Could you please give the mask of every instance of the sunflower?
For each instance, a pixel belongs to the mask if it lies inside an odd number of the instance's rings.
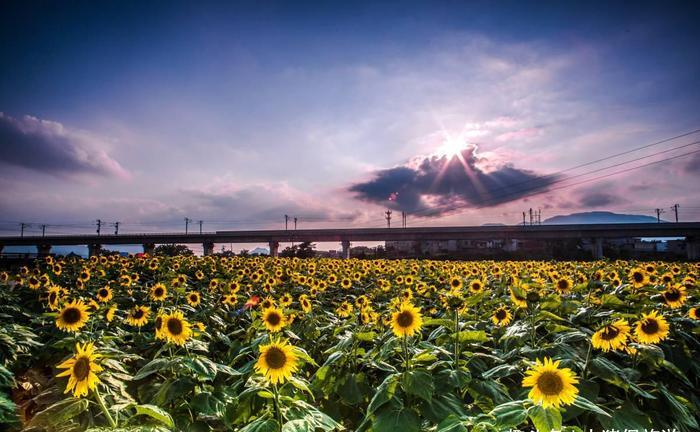
[[[700,309],[697,307],[692,307],[688,312],[688,316],[693,319],[698,320],[700,320]]]
[[[599,329],[592,337],[591,342],[593,347],[602,350],[606,352],[610,350],[624,350],[627,345],[628,339],[630,335],[630,327],[626,320],[620,319]]]
[[[555,290],[561,293],[565,293],[571,290],[573,283],[570,277],[560,277],[556,282],[555,286]]]
[[[686,299],[686,288],[680,284],[676,284],[675,286],[669,287],[662,293],[662,295],[667,305],[672,308],[676,308],[680,307],[685,303]]]
[[[81,300],[73,300],[72,302],[64,306],[62,310],[60,311],[56,320],[56,325],[59,329],[71,332],[75,332],[86,324],[90,314],[89,314],[87,305]]]
[[[452,290],[460,290],[463,286],[463,282],[461,277],[457,276],[453,276],[449,281],[449,285]]]
[[[187,296],[187,303],[191,306],[195,307],[199,305],[201,302],[201,295],[196,291],[191,291]]]
[[[57,368],[66,370],[57,375],[57,377],[63,377],[68,376],[70,377],[64,393],[68,393],[72,390],[75,397],[87,396],[89,390],[95,390],[100,381],[96,373],[102,371],[102,367],[94,361],[101,356],[95,353],[93,342],[82,345],[76,343],[76,353],[73,357],[58,365]]]
[[[525,295],[519,290],[517,290],[511,287],[510,292],[510,296],[511,300],[517,307],[522,308],[527,308],[527,303]]]
[[[167,340],[172,343],[182,346],[191,337],[192,333],[191,325],[184,318],[182,311],[176,311],[171,314],[163,316],[160,330]]]
[[[628,275],[629,282],[632,284],[633,288],[638,289],[649,283],[649,278],[647,274],[643,269],[638,267],[631,269]]]
[[[275,306],[275,301],[269,296],[268,295],[265,299],[264,298],[260,304],[262,310],[267,309]]]
[[[473,294],[477,294],[483,291],[484,287],[484,283],[480,280],[476,279],[471,281],[469,285],[469,289]]]
[[[659,342],[667,337],[669,330],[669,326],[666,320],[655,311],[648,314],[643,314],[642,318],[636,323],[635,334],[638,341],[643,344],[653,344]]]
[[[105,320],[106,318],[107,322],[111,322],[113,319],[117,309],[117,307],[116,305],[112,305],[105,313]]]
[[[421,329],[422,325],[422,317],[418,308],[409,303],[402,303],[399,307],[398,311],[392,314],[391,324],[393,332],[397,337],[402,337],[413,336],[415,332]]]
[[[300,297],[299,302],[304,312],[307,313],[311,312],[312,308],[312,304],[310,300],[306,297]]]
[[[343,278],[341,282],[341,284],[342,288],[349,289],[352,285],[352,280],[348,278]]]
[[[150,289],[149,296],[153,301],[162,301],[166,299],[167,295],[167,287],[162,283],[157,283]]]
[[[262,319],[264,324],[268,331],[272,332],[272,333],[280,331],[286,324],[286,320],[283,311],[274,307],[269,307],[271,308],[264,309],[262,313]]]
[[[538,358],[535,365],[527,371],[522,383],[522,387],[532,387],[528,396],[534,403],[542,405],[544,408],[553,407],[559,408],[562,405],[569,405],[573,403],[578,393],[578,389],[574,384],[578,384],[578,379],[569,368],[559,368],[560,361],[553,361],[546,356],[542,362]]]
[[[131,326],[141,327],[147,323],[150,312],[150,308],[146,306],[136,306],[130,310],[126,320]]]
[[[284,293],[279,300],[279,304],[283,307],[287,307],[288,306],[293,302],[293,297],[288,293]]]
[[[104,303],[108,302],[112,299],[113,295],[111,288],[109,286],[105,286],[105,287],[99,289],[96,295],[98,301]]]
[[[255,366],[256,371],[264,376],[267,381],[273,384],[283,383],[291,377],[298,367],[298,360],[293,347],[285,341],[273,341],[269,344],[260,346],[260,355]]]
[[[499,307],[493,314],[491,318],[494,324],[500,326],[506,326],[512,321],[512,316],[508,309],[504,307]]]
[[[336,313],[339,317],[344,318],[349,317],[352,312],[354,308],[352,304],[346,301],[343,301],[336,309]]]
[[[62,289],[57,286],[53,286],[49,288],[47,296],[47,300],[50,310],[56,310],[59,308],[59,304],[61,297],[62,293]]]

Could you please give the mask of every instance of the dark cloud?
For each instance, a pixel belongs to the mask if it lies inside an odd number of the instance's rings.
[[[486,162],[476,156],[474,147],[462,151],[461,157],[434,156],[424,158],[414,166],[401,166],[376,172],[373,179],[352,185],[349,189],[360,200],[384,205],[420,216],[436,216],[466,207],[489,207],[520,199],[533,193],[545,191],[558,176],[541,176],[531,171],[516,168],[509,164],[487,171],[479,167],[477,162]]]
[[[621,198],[609,193],[603,192],[588,192],[580,197],[580,207],[590,208],[593,207],[600,207],[614,204],[618,204],[622,202]]]
[[[0,162],[9,165],[17,166],[34,170],[49,174],[68,175],[85,173],[106,176],[116,176],[123,177],[128,175],[116,160],[111,158],[101,147],[101,143],[93,137],[81,132],[71,130],[56,122],[43,120],[30,116],[17,119],[0,112]]]
[[[684,168],[686,172],[691,174],[700,175],[700,153],[696,153],[691,159],[685,166]]]

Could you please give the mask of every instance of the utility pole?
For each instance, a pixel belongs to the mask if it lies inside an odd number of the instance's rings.
[[[533,225],[533,210],[531,207],[529,210],[529,221],[530,225]]]
[[[198,221],[199,225],[199,234],[202,234],[203,232],[203,220],[200,220]]]
[[[114,223],[115,231],[114,230],[114,235],[118,235],[118,233],[120,222],[118,222],[118,221]]]
[[[387,221],[387,228],[389,228],[391,227],[390,222],[391,224],[391,217],[392,211],[390,210],[388,210],[384,213],[386,214],[385,218]]]
[[[289,230],[288,229],[288,222],[290,217],[286,214],[284,215],[285,221],[285,231]]]
[[[28,224],[24,223],[20,223],[21,231],[21,232],[20,236],[23,237],[24,233],[25,226],[26,228]]]
[[[41,225],[42,229],[42,237],[45,237],[46,227],[48,225],[44,224],[43,224]]]
[[[294,229],[296,232],[297,228],[297,219],[298,221],[297,217],[294,217]]]
[[[407,227],[407,213],[402,211],[402,227],[405,228]]]
[[[679,204],[675,204],[670,208],[674,210],[675,216],[675,221],[677,224],[679,220],[678,216]]]
[[[661,222],[660,218],[660,214],[665,212],[663,211],[665,210],[658,208],[656,209],[655,209],[657,216],[657,223],[659,223]]]
[[[99,219],[96,222],[97,230],[96,230],[98,237],[101,233],[101,227],[103,222]]]
[[[537,218],[537,224],[540,225],[541,225],[541,209],[538,209]]]
[[[526,226],[526,212],[524,211],[522,212],[523,220],[523,226]]]
[[[185,234],[188,234],[188,228],[189,224],[191,221],[191,219],[187,217],[184,218],[185,224]]]

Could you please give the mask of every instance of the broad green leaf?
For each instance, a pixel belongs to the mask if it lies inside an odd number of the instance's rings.
[[[584,397],[578,395],[574,401],[573,405],[586,410],[594,412],[597,414],[609,417],[611,417],[611,415],[594,403]]]
[[[136,415],[146,415],[152,418],[157,420],[170,428],[174,427],[174,423],[172,418],[169,413],[161,408],[154,405],[135,405],[131,406],[136,409]]]
[[[527,420],[528,412],[524,405],[525,400],[519,400],[517,401],[511,401],[497,406],[488,414],[496,418],[496,424],[504,428],[515,428]]]
[[[405,432],[420,432],[420,419],[414,411],[406,407],[397,408],[390,406],[381,409],[377,414],[372,425],[373,432],[394,432],[398,431]]]
[[[489,338],[486,332],[482,330],[474,330],[470,331],[459,331],[458,335],[460,343],[478,343],[485,342],[489,340]]]
[[[538,432],[545,432],[560,431],[562,427],[562,418],[559,410],[551,407],[546,409],[539,405],[534,405],[528,411],[528,415]]]
[[[402,387],[406,393],[412,394],[421,398],[428,402],[430,402],[432,398],[434,389],[434,385],[432,377],[429,373],[423,370],[413,370],[406,372],[403,376]]]

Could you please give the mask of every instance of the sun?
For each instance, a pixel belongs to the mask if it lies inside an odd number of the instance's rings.
[[[462,140],[456,138],[446,137],[443,143],[436,151],[437,154],[452,159],[453,157],[461,155],[463,150],[465,150],[469,145]]]

